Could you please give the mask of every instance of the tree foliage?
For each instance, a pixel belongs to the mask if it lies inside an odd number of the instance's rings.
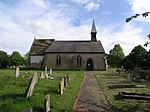
[[[147,54],[147,50],[140,45],[137,46],[133,49],[129,55],[130,59],[131,61],[132,59],[132,61],[135,65],[137,67],[142,67],[146,64],[144,64],[146,59]]]
[[[121,44],[116,44],[113,49],[109,51],[108,58],[108,64],[113,67],[121,67],[121,62],[125,56],[123,50],[120,45]]]
[[[0,51],[0,68],[7,68],[5,67],[9,66],[9,57],[6,52],[2,51]]]
[[[25,64],[25,60],[24,59],[19,52],[15,51],[11,54],[10,59],[11,65],[16,65],[14,66],[23,65]]]

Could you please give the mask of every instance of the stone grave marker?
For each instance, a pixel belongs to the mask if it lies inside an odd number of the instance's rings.
[[[16,73],[15,71],[16,75],[16,78],[19,77],[20,71],[19,72],[19,67],[17,65],[16,69]]]
[[[47,74],[47,67],[45,65],[45,74]]]
[[[67,82],[69,82],[70,78],[69,74],[67,72],[67,77],[66,75],[67,79]]]
[[[127,75],[127,80],[130,81],[131,81],[131,74],[129,72]]]
[[[52,70],[51,68],[50,70],[50,76],[52,76],[53,75]]]
[[[35,85],[38,81],[38,77],[36,72],[31,79],[28,87],[26,91],[26,95],[25,93],[27,99],[29,97],[32,96],[33,90]]]
[[[44,73],[42,71],[40,78],[45,78]]]
[[[45,65],[45,78],[49,78],[47,71],[47,67]]]
[[[68,85],[68,78],[66,77],[64,77],[64,86],[67,87]]]
[[[49,95],[46,95],[45,99],[44,97],[44,112],[50,112],[50,99]]]
[[[62,96],[64,89],[64,78],[62,78],[59,84],[60,95],[61,94]]]

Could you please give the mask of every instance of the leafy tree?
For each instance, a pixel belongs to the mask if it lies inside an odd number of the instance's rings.
[[[108,58],[108,65],[112,66],[113,67],[121,67],[121,62],[125,56],[123,50],[120,45],[121,44],[116,44],[113,49],[109,51]]]
[[[134,63],[130,60],[130,56],[129,55],[127,56],[122,60],[122,64],[125,70],[129,72],[129,71],[133,71],[133,70],[135,67]]]
[[[136,14],[128,18],[126,18],[126,22],[130,22],[131,20],[140,16],[142,16],[146,18],[148,15],[149,17],[150,12],[145,12],[141,14]],[[143,45],[147,47],[148,44],[150,44],[150,41],[147,41],[147,42]],[[150,40],[150,34],[147,35],[147,36],[149,39]]]
[[[0,51],[0,68],[7,68],[5,67],[9,66],[9,57],[6,52],[2,51]]]
[[[133,49],[129,55],[130,59],[135,65],[137,67],[143,67],[145,64],[144,65],[145,59],[148,59],[146,58],[147,54],[147,50],[140,45],[139,45],[137,46]]]
[[[26,64],[29,57],[29,52],[28,52],[24,55],[23,59],[24,57],[25,62]]]
[[[25,60],[24,59],[19,52],[15,51],[11,54],[10,59],[11,65],[16,65],[14,66],[23,65],[25,64]]]

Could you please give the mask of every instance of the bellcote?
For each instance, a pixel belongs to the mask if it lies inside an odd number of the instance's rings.
[[[95,25],[94,18],[93,20],[91,32],[91,41],[97,41],[97,40],[96,36],[97,32]]]

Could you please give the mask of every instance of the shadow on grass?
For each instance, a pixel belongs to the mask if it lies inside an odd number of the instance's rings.
[[[113,111],[116,112],[138,112],[136,111],[140,112],[141,109],[140,109],[139,105],[127,105],[123,106],[124,107],[117,109],[119,108],[112,107]],[[150,112],[148,111],[143,111],[146,112]],[[143,112],[142,110],[141,112]]]
[[[0,96],[0,99],[5,100],[10,98],[13,99],[20,101],[19,100],[25,99],[25,95],[23,94],[8,94]]]

